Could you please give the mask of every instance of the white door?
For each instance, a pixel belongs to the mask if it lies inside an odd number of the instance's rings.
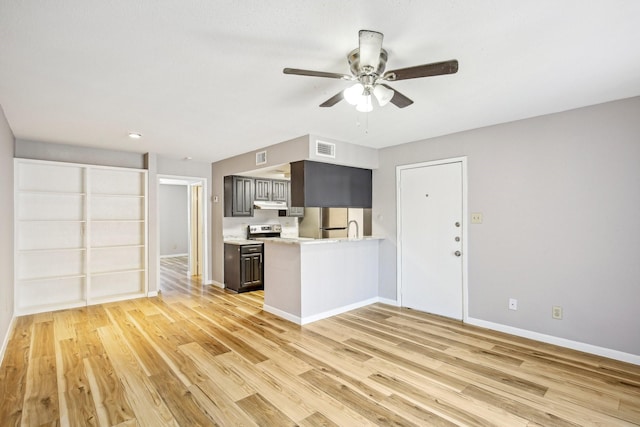
[[[413,308],[422,311],[458,319],[463,318],[463,273],[462,255],[463,221],[463,168],[461,161],[415,167],[399,167],[399,201],[400,289],[402,306]]]

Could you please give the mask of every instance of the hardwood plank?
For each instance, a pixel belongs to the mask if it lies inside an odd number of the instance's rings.
[[[27,381],[27,373],[30,357],[31,333],[33,324],[31,316],[25,316],[17,319],[12,338],[9,340],[0,371],[0,419],[8,425],[20,425],[22,414]]]
[[[136,423],[145,426],[177,426],[178,424],[152,383],[147,376],[132,353],[124,338],[116,332],[115,327],[104,327],[99,329],[99,334],[102,339],[119,381],[122,385],[127,397],[127,401],[130,405],[135,415]]]
[[[207,376],[209,378],[214,378],[216,382],[229,398],[234,401],[241,399],[257,392],[248,382],[233,370],[229,370],[214,357],[203,349],[198,343],[190,343],[180,347],[180,351],[192,359]]]
[[[56,360],[54,344],[54,329],[52,320],[45,320],[34,323],[31,344],[31,350],[27,374],[23,408],[23,422],[29,425],[37,425],[58,423],[60,415],[58,402]],[[42,315],[38,320],[43,320]],[[52,315],[47,317],[52,319]]]
[[[258,425],[263,426],[296,426],[295,422],[287,417],[267,400],[259,394],[254,394],[238,401],[237,404],[239,406],[253,418]]]
[[[382,426],[411,426],[415,424],[389,410],[378,403],[365,397],[357,391],[319,371],[314,369],[300,375],[301,378],[338,400],[376,424]]]
[[[200,407],[211,417],[215,424],[222,426],[232,425],[237,426],[257,426],[253,419],[229,398],[226,395],[217,385],[214,381],[208,380],[193,385],[189,387],[189,391]]]
[[[318,412],[314,412],[313,414],[298,423],[301,427],[338,427],[339,425],[334,423],[329,419],[322,414]]]
[[[63,419],[66,419],[70,426],[89,426],[98,425],[96,408],[91,395],[90,385],[84,369],[84,365],[76,338],[68,338],[57,342],[60,347],[61,363],[62,367],[61,372],[62,381],[59,387],[62,391],[65,403],[65,409]]]

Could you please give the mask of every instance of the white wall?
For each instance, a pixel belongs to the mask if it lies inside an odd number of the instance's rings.
[[[638,303],[640,299],[640,112],[640,97],[579,109],[387,148],[380,151],[380,168],[373,173],[373,233],[388,238],[380,245],[380,297],[396,300],[396,166],[451,157],[468,156],[468,212],[483,212],[484,224],[471,224],[468,231],[469,291],[469,314],[472,318],[640,356],[640,334],[638,330]],[[551,319],[552,305],[561,305],[564,310],[564,320]],[[518,298],[518,311],[509,311],[506,304],[509,298]]]
[[[13,246],[14,216],[14,179],[13,172],[14,138],[1,106],[0,108],[0,219],[0,264],[0,361],[4,353],[14,313],[14,250]]]
[[[189,187],[186,185],[160,185],[159,192],[159,218],[160,240],[160,256],[166,256],[187,254],[189,250],[188,205],[188,193]]]

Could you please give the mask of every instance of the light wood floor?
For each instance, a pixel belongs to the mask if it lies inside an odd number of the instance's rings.
[[[378,304],[300,327],[262,311],[262,292],[234,295],[213,287],[203,287],[187,278],[181,259],[162,261],[162,295],[158,297],[20,317],[0,370],[0,425],[149,426],[178,425],[182,426],[205,425],[317,426],[404,425],[537,426],[640,425],[640,367],[485,330],[406,309]]]

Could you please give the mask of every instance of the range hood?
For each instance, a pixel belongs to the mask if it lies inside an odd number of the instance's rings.
[[[254,208],[259,209],[283,210],[287,210],[288,208],[287,203],[283,201],[254,201]]]

